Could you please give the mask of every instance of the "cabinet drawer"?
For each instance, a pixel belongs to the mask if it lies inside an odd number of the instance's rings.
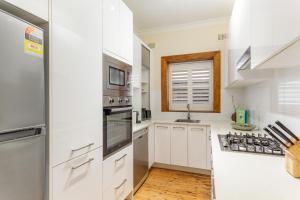
[[[101,160],[102,154],[102,149],[97,149],[97,150],[90,152],[79,157],[57,166],[53,170],[53,200],[83,200],[81,199],[97,200],[101,199],[102,187],[101,188],[102,164]]]
[[[103,188],[103,199],[108,200],[123,200],[131,193],[133,189],[132,180],[132,176],[126,175],[128,176],[113,177],[113,183]]]
[[[118,152],[114,155],[106,159],[103,163],[103,179],[104,189],[110,187],[117,187],[120,183],[126,179],[126,183],[123,183],[127,186],[132,188],[133,186],[132,182],[133,176],[133,146],[131,145],[126,148]]]

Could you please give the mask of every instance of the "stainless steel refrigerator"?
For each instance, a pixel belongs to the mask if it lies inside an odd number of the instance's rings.
[[[45,192],[45,181],[46,177],[45,170],[45,96],[44,41],[43,30],[9,14],[0,10],[0,200],[40,200],[44,199]]]

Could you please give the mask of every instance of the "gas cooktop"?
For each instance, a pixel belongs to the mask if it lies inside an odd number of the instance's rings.
[[[280,144],[272,138],[271,138],[266,135],[257,134],[251,133],[253,134],[246,133],[248,134],[240,133],[233,133],[233,135],[230,131],[229,134],[225,135],[218,135],[220,146],[222,151],[244,152],[250,153],[265,154],[282,156],[286,154],[285,153]]]

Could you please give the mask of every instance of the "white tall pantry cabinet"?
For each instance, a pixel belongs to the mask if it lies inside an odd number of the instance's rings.
[[[132,11],[128,8],[122,0],[103,0],[103,52],[108,55],[127,63],[132,65],[133,59],[133,15]]]
[[[70,1],[66,0],[52,0],[51,5],[50,30],[50,70],[49,74],[50,78],[49,82],[50,88],[50,153],[50,200],[81,200],[87,198],[90,200],[97,200],[101,199],[102,193],[101,189],[102,179],[102,87],[102,0],[91,0],[87,2],[83,0]]]

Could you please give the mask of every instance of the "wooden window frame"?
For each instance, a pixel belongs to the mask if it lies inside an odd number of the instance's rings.
[[[195,110],[190,112],[194,112],[217,113],[221,113],[221,51],[212,51],[211,52],[207,52],[188,54],[181,55],[165,56],[161,57],[161,108],[162,112],[186,112],[184,111],[169,110],[169,75],[168,77],[169,69],[169,64],[174,63],[190,62],[201,61],[213,61],[213,111],[206,111],[198,110],[200,111]]]

